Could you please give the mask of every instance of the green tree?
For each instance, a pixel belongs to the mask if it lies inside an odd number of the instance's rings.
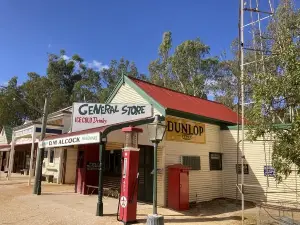
[[[159,58],[153,61],[151,61],[148,68],[150,73],[150,79],[153,83],[163,87],[170,87],[170,85],[172,89],[172,77],[170,61],[170,51],[172,47],[172,33],[170,31],[163,33],[163,37],[161,45],[160,43],[158,54],[159,52]]]
[[[13,127],[16,126],[20,125],[25,121],[23,120],[27,119],[24,109],[25,108],[24,103],[19,100],[23,98],[22,93],[20,89],[17,84],[17,77],[14,77],[10,79],[6,88],[0,88],[0,124],[3,125],[8,125]]]
[[[174,53],[170,54],[172,47],[172,32],[164,32],[162,42],[159,47],[159,58],[153,61],[151,61],[149,65],[150,79],[155,84],[191,95],[203,98],[207,98],[207,93],[209,92],[210,82],[213,75],[216,71],[218,67],[218,59],[214,57],[208,57],[210,48],[198,39],[185,41],[175,48]]]
[[[300,11],[294,8],[292,2],[288,0],[283,0],[277,10],[265,36],[271,41],[264,43],[264,47],[272,51],[273,56],[265,56],[265,60],[264,69],[260,69],[258,73],[254,74],[254,81],[252,85],[253,92],[252,96],[253,100],[253,108],[248,118],[251,122],[249,139],[255,140],[266,134],[271,134],[276,138],[273,147],[273,165],[276,171],[278,180],[288,176],[291,172],[294,164],[300,174],[300,147],[299,143],[300,137],[300,118],[298,114],[300,103],[300,94],[299,90],[300,86],[300,28]],[[283,122],[290,122],[291,126],[285,130],[273,125],[278,121]],[[288,120],[284,119],[288,117]]]
[[[202,42],[198,38],[195,40],[189,40],[184,42],[176,47],[174,54],[171,59],[172,67],[172,71],[175,78],[175,82],[178,90],[184,93],[203,98],[207,98],[207,94],[209,91],[209,87],[208,83],[212,82],[213,75],[217,70],[219,62],[217,58],[208,57],[210,48]]]

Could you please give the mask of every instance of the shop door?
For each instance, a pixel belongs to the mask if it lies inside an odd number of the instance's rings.
[[[85,177],[84,162],[84,151],[78,151],[77,165],[76,178],[76,192],[81,194],[84,188]]]
[[[139,146],[140,150],[139,163],[139,176],[138,197],[138,201],[152,203],[153,199],[153,175],[151,174],[153,169],[153,147],[151,146],[145,146],[141,145],[142,146]]]

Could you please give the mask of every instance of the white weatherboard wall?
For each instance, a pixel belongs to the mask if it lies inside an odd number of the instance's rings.
[[[122,85],[116,94],[113,99],[110,103],[125,103],[142,104],[150,104],[148,101],[141,96],[133,89],[127,84],[126,83]],[[160,115],[160,114],[155,108],[154,111],[154,115]]]
[[[77,155],[78,149],[76,148],[72,148],[68,147],[63,149],[67,149],[66,169],[65,174],[65,183],[68,184],[73,184],[75,183],[76,175],[76,171]]]
[[[113,131],[108,134],[107,141],[110,142],[122,143],[122,145],[125,141],[125,133],[120,130],[115,130],[117,131]],[[143,132],[141,133],[139,133],[138,140],[139,144],[142,145],[153,145],[149,140],[148,132],[147,129],[147,125],[136,126],[143,129]]]
[[[245,186],[245,200],[256,202],[264,201],[270,204],[276,204],[280,202],[280,204],[291,202],[295,202],[300,200],[300,193],[297,192],[300,186],[300,177],[293,173],[288,177],[289,178],[278,185],[273,177],[264,176],[264,165],[272,165],[272,142],[268,141],[264,142],[260,141],[253,142],[245,141],[244,149],[245,155],[245,164],[249,164],[249,174],[244,175],[245,185],[253,185],[250,187]],[[237,139],[237,130],[225,130],[221,132],[222,143],[223,153],[224,151],[223,159],[224,197],[235,199],[236,195],[236,177]],[[239,152],[239,156],[241,156],[241,145],[240,143]],[[239,184],[241,181],[239,174]],[[278,192],[276,193],[267,193],[269,192]],[[240,198],[240,194],[238,194],[238,198]],[[283,192],[290,192],[288,193],[281,193]]]
[[[197,170],[190,171],[189,176],[189,201],[192,202],[208,201],[216,198],[223,197],[222,189],[223,189],[222,175],[222,171],[210,171],[209,160],[209,152],[222,152],[220,145],[220,126],[205,123],[206,135],[206,143],[204,144],[187,143],[183,142],[167,141],[162,142],[163,147],[158,153],[158,169],[160,164],[164,166],[163,174],[159,174],[158,181],[158,202],[161,202],[163,198],[165,207],[167,204],[168,181],[167,166],[180,163],[180,156],[185,155],[200,156],[201,170],[195,171]],[[159,182],[160,180],[164,180],[164,182]]]
[[[53,163],[51,163],[49,162],[50,156],[50,149],[46,148],[45,151],[48,151],[47,158],[44,158],[42,172],[43,175],[53,175],[54,177],[57,181],[59,184],[59,178],[61,166],[60,167],[61,161],[61,156],[62,150],[58,148],[54,149],[54,156]]]

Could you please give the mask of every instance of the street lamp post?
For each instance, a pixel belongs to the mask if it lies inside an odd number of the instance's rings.
[[[147,222],[148,225],[159,225],[164,224],[164,218],[162,215],[158,215],[157,212],[157,149],[158,145],[163,139],[165,133],[166,127],[164,124],[162,124],[158,115],[156,115],[153,123],[148,124],[147,127],[150,141],[153,143],[154,147],[154,159],[153,180],[153,214],[148,215]]]

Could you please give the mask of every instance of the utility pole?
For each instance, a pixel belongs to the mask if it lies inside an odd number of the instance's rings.
[[[37,160],[36,167],[35,180],[33,190],[33,194],[41,195],[41,187],[42,171],[42,167],[44,156],[44,147],[38,149]],[[47,120],[48,114],[48,101],[46,96],[45,100],[43,113],[42,122],[42,126],[40,140],[41,141],[44,139],[46,131]]]

